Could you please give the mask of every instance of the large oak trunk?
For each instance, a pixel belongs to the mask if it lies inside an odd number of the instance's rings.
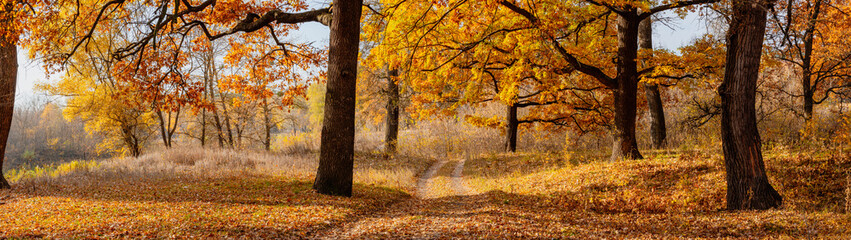
[[[616,87],[613,91],[614,99],[614,132],[613,136],[614,142],[612,150],[611,160],[623,159],[638,159],[643,158],[638,150],[635,134],[636,105],[638,81],[637,62],[636,63],[638,45],[637,42],[639,21],[636,14],[629,19],[622,14],[618,16],[618,65],[617,70],[618,74]]]
[[[357,65],[362,0],[334,0],[330,30],[330,42],[327,79],[327,88],[324,113],[324,119],[321,137],[319,166],[313,188],[322,194],[347,196],[351,196],[352,192],[353,158],[355,131],[354,127]]]
[[[398,82],[398,70],[388,70],[387,101],[386,110],[387,112],[386,119],[385,145],[386,155],[391,156],[395,155],[397,151],[397,143],[399,128],[400,96]]]
[[[644,88],[645,97],[647,102],[650,115],[650,132],[653,149],[659,149],[664,147],[666,136],[666,126],[663,105],[659,88],[657,84],[645,83]],[[652,50],[652,21],[649,16],[640,23],[638,36],[639,46],[642,49]],[[650,67],[646,63],[642,63],[643,67]]]
[[[17,73],[17,58],[16,45],[9,41],[5,41],[0,35],[0,189],[10,188],[9,182],[3,177],[2,170],[3,161],[5,158],[5,151],[13,115]]]
[[[727,175],[727,206],[728,210],[747,209],[766,209],[781,206],[782,198],[770,184],[766,175],[761,150],[761,141],[757,127],[755,107],[756,86],[759,75],[759,67],[766,22],[766,12],[769,8],[771,1],[761,1],[754,5],[753,1],[733,0],[733,15],[728,34],[727,62],[724,79],[718,90],[722,100],[722,113],[721,118],[723,150]]]
[[[517,115],[518,106],[514,105],[509,105],[507,108],[507,114],[506,119],[507,123],[506,130],[506,151],[511,152],[516,152],[518,129],[519,123]]]

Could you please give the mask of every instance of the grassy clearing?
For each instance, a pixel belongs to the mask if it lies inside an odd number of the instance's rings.
[[[357,156],[355,195],[351,198],[334,197],[317,194],[311,189],[315,158],[312,154],[298,155],[274,155],[223,150],[176,149],[137,158],[113,159],[80,167],[80,163],[42,168],[36,171],[25,171],[13,180],[14,189],[0,191],[0,217],[3,221],[0,238],[244,238],[298,238],[311,236],[341,224],[384,209],[397,202],[411,198],[404,190],[415,185],[414,172],[419,170],[412,163],[365,156]],[[410,168],[397,166],[401,163],[410,164]]]
[[[722,159],[718,156],[694,151],[664,152],[649,153],[644,160],[610,162],[606,160],[572,159],[556,154],[527,153],[486,155],[469,160],[464,172],[468,186],[482,194],[468,196],[452,196],[404,202],[382,217],[368,218],[349,230],[332,236],[338,238],[477,238],[497,239],[528,238],[608,239],[729,238],[755,239],[764,238],[795,239],[805,238],[844,239],[851,237],[851,216],[841,212],[844,176],[840,172],[849,167],[849,158],[814,158],[775,154],[766,159],[771,180],[785,198],[784,208],[765,211],[747,211],[731,212],[723,210],[725,189]]]
[[[494,215],[525,222],[539,232],[529,236],[560,237],[688,237],[797,237],[811,236],[845,238],[851,234],[851,215],[843,214],[845,204],[846,172],[851,166],[850,156],[811,156],[802,154],[791,155],[773,152],[766,159],[767,170],[773,184],[784,197],[784,207],[778,210],[733,212],[724,211],[726,186],[722,157],[693,151],[685,151],[678,153],[664,153],[648,154],[647,158],[642,160],[611,162],[604,160],[585,162],[550,154],[532,154],[524,153],[481,157],[470,160],[465,171],[468,185],[483,194],[478,202],[487,216]]]
[[[0,237],[25,238],[300,238],[324,237],[332,239],[345,238],[572,238],[577,239],[618,238],[823,238],[846,239],[851,237],[851,215],[844,212],[847,169],[851,169],[851,156],[838,154],[801,154],[775,149],[766,153],[766,165],[771,181],[784,197],[784,208],[775,210],[730,212],[723,210],[725,189],[723,161],[717,153],[681,150],[646,152],[646,159],[614,162],[586,153],[550,153],[480,154],[467,160],[463,172],[466,184],[476,195],[453,197],[451,176],[457,162],[451,158],[434,174],[428,199],[414,199],[410,196],[417,176],[432,162],[426,158],[404,157],[389,160],[377,154],[360,152],[356,155],[355,196],[351,198],[332,197],[315,194],[310,187],[316,159],[313,153],[282,155],[221,151],[169,151],[136,159],[116,159],[102,162],[45,168],[38,177],[22,177],[14,183],[16,189],[0,192],[0,217],[4,224]]]

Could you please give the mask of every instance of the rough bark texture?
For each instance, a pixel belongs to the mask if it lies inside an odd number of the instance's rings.
[[[518,107],[515,105],[509,105],[507,108],[507,114],[506,119],[507,123],[506,130],[506,151],[511,152],[515,152],[517,144],[517,138],[519,122],[518,120],[517,113]]]
[[[313,188],[322,194],[347,196],[351,196],[352,192],[353,158],[355,130],[354,126],[357,65],[362,0],[334,0],[330,30],[330,42],[327,78],[327,89],[325,103],[323,127],[321,133],[320,153],[319,166]]]
[[[10,188],[9,184],[2,174],[2,168],[7,142],[13,115],[17,73],[17,58],[16,45],[9,41],[5,41],[0,38],[0,189]]]
[[[756,87],[759,74],[759,67],[765,31],[766,17],[766,9],[770,8],[771,1],[757,1],[733,0],[733,15],[727,38],[728,46],[724,79],[718,90],[722,100],[722,113],[721,118],[723,147],[727,177],[727,210],[750,209],[766,209],[781,206],[782,198],[770,184],[766,175],[761,150],[761,142],[757,127],[755,104]]]
[[[611,160],[626,159],[638,159],[643,158],[638,150],[635,134],[636,106],[638,80],[637,61],[636,63],[638,45],[637,42],[639,21],[634,9],[632,14],[620,14],[617,19],[618,27],[617,32],[618,36],[618,48],[617,87],[613,89],[614,101],[614,142],[612,150]]]
[[[399,76],[398,70],[388,70],[387,87],[387,99],[386,112],[387,110],[386,118],[385,147],[386,152],[384,153],[388,156],[392,156],[396,154],[397,150],[397,143],[399,128],[400,95],[397,77]]]
[[[658,85],[656,84],[644,83],[645,97],[647,102],[650,115],[650,132],[652,143],[652,147],[655,149],[659,149],[664,147],[666,136],[666,125],[663,104]],[[652,50],[652,21],[649,16],[640,23],[638,36],[639,46],[642,49]],[[642,63],[643,67],[649,67],[646,63]]]

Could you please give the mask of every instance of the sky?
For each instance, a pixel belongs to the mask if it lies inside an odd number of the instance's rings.
[[[654,48],[665,48],[671,50],[675,50],[690,43],[693,39],[699,37],[707,32],[707,28],[703,22],[697,14],[689,14],[684,19],[680,19],[671,14],[662,13],[661,17],[667,17],[673,19],[667,24],[663,24],[659,22],[655,22],[653,26],[653,36]],[[53,79],[46,79],[42,65],[39,61],[29,59],[25,49],[18,49],[19,63],[16,97],[16,103],[20,105],[39,99],[51,98],[44,93],[35,91],[34,86],[38,83],[45,83],[49,81],[55,81],[58,76],[54,76]],[[301,25],[300,30],[291,34],[288,39],[292,40],[301,41],[312,42],[318,46],[327,46],[329,37],[329,29],[325,26],[318,23],[306,23]],[[322,6],[322,2],[312,2],[310,6]]]

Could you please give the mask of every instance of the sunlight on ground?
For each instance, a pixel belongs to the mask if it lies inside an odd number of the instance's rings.
[[[434,169],[428,184],[418,186],[417,180],[435,160],[401,156],[394,159],[368,153],[357,153],[354,194],[352,198],[317,195],[311,188],[314,155],[283,155],[194,150],[157,153],[136,159],[116,159],[97,163],[81,162],[44,168],[38,171],[20,174],[13,190],[0,191],[0,218],[5,222],[0,237],[31,238],[321,238],[329,239],[366,238],[666,238],[846,238],[850,233],[851,216],[843,213],[845,169],[851,168],[851,160],[846,156],[790,154],[782,151],[766,152],[766,164],[772,182],[784,197],[784,208],[775,210],[730,212],[723,210],[725,187],[722,159],[717,155],[685,150],[646,152],[646,159],[615,161],[580,153],[519,153],[481,154],[465,160],[449,159]],[[458,173],[469,191],[457,188]],[[410,197],[420,190],[428,194],[419,199]]]

